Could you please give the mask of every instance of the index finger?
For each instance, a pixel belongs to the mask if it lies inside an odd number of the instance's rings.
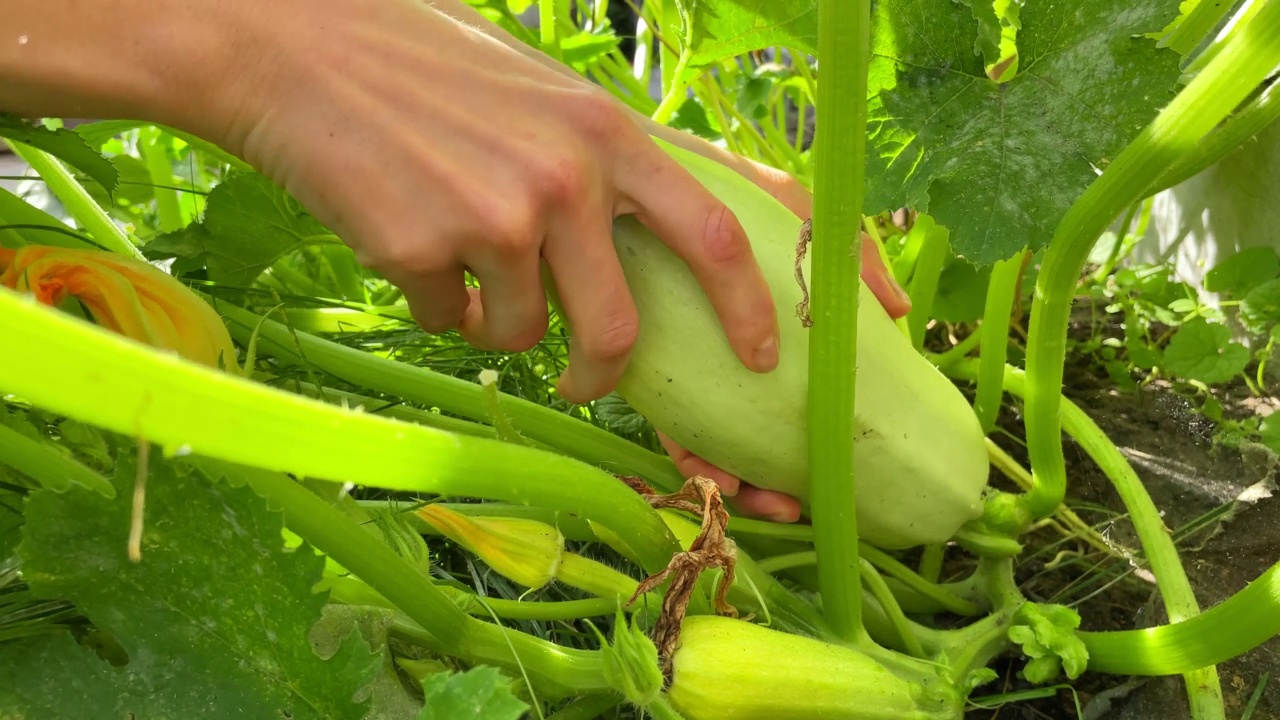
[[[736,354],[745,366],[756,372],[769,372],[778,365],[778,323],[772,294],[756,261],[747,235],[733,212],[673,159],[653,144],[647,142],[640,145],[644,148],[622,163],[628,174],[619,180],[619,189],[636,207],[634,215],[687,264],[707,295]]]

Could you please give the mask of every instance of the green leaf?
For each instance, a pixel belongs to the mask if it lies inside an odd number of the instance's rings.
[[[129,661],[121,668],[100,661],[59,635],[24,647],[0,646],[0,705],[20,717],[133,717],[162,720],[196,717],[358,719],[365,716],[368,702],[358,699],[381,659],[353,632],[327,660],[317,653],[307,635],[321,614],[326,598],[312,590],[322,576],[324,560],[306,545],[290,552],[284,546],[281,517],[247,488],[232,488],[153,456],[150,462],[141,562],[127,557],[134,465],[127,454],[117,461],[115,501],[76,488],[61,494],[43,490],[31,494],[26,506],[27,524],[19,551],[25,560],[24,572],[35,594],[68,600],[113,638]]]
[[[154,126],[150,123],[129,120],[105,120],[78,126],[74,131],[93,147],[100,148],[109,140],[121,134],[140,128]],[[181,140],[195,150],[230,166],[235,170],[250,171],[251,166],[220,147],[199,137],[162,125],[153,125],[164,132]]]
[[[1124,324],[1125,346],[1128,353],[1129,361],[1136,367],[1149,370],[1160,364],[1161,356],[1158,347],[1153,347],[1143,330],[1143,324],[1133,312],[1126,312]]]
[[[1022,672],[1028,681],[1038,684],[1048,682],[1064,671],[1068,679],[1075,679],[1085,670],[1089,654],[1083,642],[1075,633],[1081,622],[1080,616],[1066,605],[1040,604],[1027,602],[1021,607],[1015,617],[1015,624],[1009,628],[1008,638],[1022,647],[1023,652],[1031,659]]]
[[[950,229],[954,252],[984,266],[1024,248],[1038,249],[1046,245],[1063,214],[1128,142],[1138,134],[1168,100],[1179,75],[1178,56],[1139,34],[1161,26],[1178,11],[1174,0],[1137,0],[1120,4],[1105,0],[1046,0],[1026,4],[1019,14],[1019,73],[1013,80],[999,85],[986,76],[982,57],[973,51],[974,21],[970,9],[951,0],[884,0],[877,4],[872,29],[873,56],[869,70],[867,214],[907,207],[928,212]]]
[[[1208,292],[1225,293],[1238,298],[1242,297],[1258,286],[1280,275],[1280,256],[1273,247],[1266,246],[1245,249],[1223,260],[1205,274],[1204,287]]]
[[[287,254],[303,246],[331,238],[330,233],[281,188],[258,173],[238,173],[214,188],[209,195],[203,219],[174,232],[159,236],[145,246],[144,252],[153,259],[173,257],[202,260],[208,269],[210,280],[244,286],[255,280],[262,271]]]
[[[1261,334],[1267,331],[1268,326],[1280,321],[1280,279],[1274,279],[1261,284],[1249,291],[1241,301],[1240,310],[1240,320],[1250,332]]]
[[[422,681],[426,701],[418,720],[519,720],[530,707],[511,692],[511,680],[492,667],[481,665],[462,673],[451,674],[442,672],[429,675]]]
[[[816,54],[818,9],[816,0],[685,0],[692,23],[689,70],[693,71],[710,66],[724,59],[761,49],[780,46],[811,55]]]
[[[1280,417],[1273,413],[1262,420],[1259,429],[1259,434],[1261,442],[1274,452],[1280,453]]]
[[[932,317],[943,322],[958,323],[971,322],[982,318],[985,312],[985,303],[991,272],[991,267],[979,267],[963,260],[952,257],[944,268],[939,277],[937,290],[930,313]]]
[[[1164,351],[1164,369],[1180,377],[1210,384],[1225,382],[1243,371],[1249,360],[1249,350],[1242,345],[1231,340],[1231,331],[1223,325],[1210,323],[1202,318],[1195,318],[1181,326],[1171,339]]]
[[[11,557],[18,544],[20,537],[20,531],[24,521],[21,512],[21,499],[18,494],[0,488],[0,562]]]
[[[15,248],[28,244],[36,244],[79,249],[100,247],[88,237],[4,188],[0,186],[0,247]]]
[[[597,59],[613,51],[619,44],[619,38],[611,32],[605,33],[596,33],[582,31],[561,40],[561,50],[564,62],[581,71]]]
[[[722,138],[722,133],[714,119],[707,112],[705,108],[693,98],[689,98],[679,106],[673,115],[669,124],[672,128],[689,132],[700,137],[714,141]]]
[[[63,128],[51,129],[11,115],[0,113],[0,137],[10,139],[52,155],[85,174],[110,194],[116,189],[119,179],[118,171],[112,163],[94,150],[74,131]]]
[[[988,65],[998,62],[1000,58],[1001,24],[993,0],[958,0],[963,4],[969,7],[978,26],[976,39],[974,45],[974,51],[981,54]]]
[[[595,414],[614,432],[623,435],[634,435],[646,432],[651,426],[647,419],[630,406],[618,393],[611,393],[596,401],[594,405]]]

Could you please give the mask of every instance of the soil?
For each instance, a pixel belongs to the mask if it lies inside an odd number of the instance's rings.
[[[1102,369],[1080,356],[1069,357],[1064,382],[1067,396],[1087,413],[1125,454],[1164,516],[1164,523],[1177,534],[1180,555],[1202,610],[1226,600],[1280,560],[1280,498],[1274,497],[1278,458],[1261,447],[1230,448],[1214,443],[1213,426],[1174,388],[1152,384],[1135,391],[1118,391]],[[1154,580],[1146,570],[1121,559],[1106,560],[1100,551],[1049,567],[1057,550],[1073,547],[1063,545],[1042,555],[1023,559],[1017,570],[1020,585],[1035,600],[1069,604],[1083,616],[1083,630],[1139,629],[1168,622]],[[1182,678],[1127,678],[1087,673],[1051,697],[968,713],[970,718],[988,720],[1179,720],[1190,717]],[[1228,719],[1241,720],[1259,686],[1264,686],[1249,720],[1280,720],[1280,638],[1275,638],[1250,652],[1217,666]],[[1124,506],[1101,470],[1068,438],[1064,446],[1069,481],[1068,504],[1108,539],[1138,551],[1141,546],[1124,514]],[[1010,436],[995,436],[998,443],[1026,466],[1021,417],[1011,408],[1001,424]],[[976,696],[1028,688],[1016,677],[1017,663],[998,667],[1005,685],[980,689]],[[1256,404],[1241,393],[1230,393],[1234,414],[1248,413]],[[1087,311],[1073,327],[1073,335],[1088,325]],[[1040,535],[1051,542],[1062,537],[1046,529]]]

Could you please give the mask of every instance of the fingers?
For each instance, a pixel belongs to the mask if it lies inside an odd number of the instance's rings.
[[[776,367],[778,360],[778,331],[775,304],[762,272],[756,263],[748,238],[734,214],[672,159],[650,142],[639,144],[643,150],[622,163],[628,174],[619,179],[620,190],[635,207],[636,218],[646,225],[688,265],[706,293],[720,320],[730,344],[743,364],[755,372],[769,372]]]
[[[742,482],[736,477],[718,468],[674,442],[671,438],[659,432],[657,437],[677,468],[685,477],[704,476],[716,482],[722,496],[734,498],[732,504],[742,515],[785,523],[797,522],[801,514],[801,506],[798,500],[786,494],[754,487]]]
[[[545,293],[541,283],[537,246],[530,245],[525,249],[510,249],[472,268],[481,288],[470,291],[472,301],[458,328],[464,339],[473,346],[513,352],[523,352],[533,347],[546,336],[549,321]]]
[[[798,520],[801,513],[800,502],[793,497],[777,492],[743,484],[732,505],[742,514],[781,523],[792,523]]]
[[[397,269],[383,269],[383,274],[392,284],[401,289],[414,320],[428,332],[442,332],[457,326],[463,317],[471,301],[468,296],[463,269],[459,267],[455,269],[413,274],[409,274]]]
[[[873,239],[864,233],[862,237],[861,256],[862,269],[861,277],[892,318],[896,319],[907,315],[911,308],[911,302],[905,291],[900,287],[883,261],[878,247]]]
[[[661,433],[657,433],[659,440],[678,470],[686,477],[704,476],[714,481],[723,496],[732,497],[738,494],[741,483],[738,478],[716,467],[677,444],[669,437]]]
[[[571,402],[583,403],[604,396],[614,388],[624,372],[631,349],[638,337],[639,327],[638,315],[612,241],[612,218],[607,214],[579,211],[573,221],[573,227],[552,236],[543,251],[571,332],[569,362],[558,384],[559,394]]]

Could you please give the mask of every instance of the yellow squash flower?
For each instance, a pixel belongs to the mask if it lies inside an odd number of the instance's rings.
[[[206,365],[238,371],[234,344],[219,315],[202,299],[174,277],[148,263],[105,251],[32,245],[16,250],[0,248],[0,285],[22,292],[30,292],[41,303],[57,307],[73,298],[80,302],[94,322],[119,334]]]

